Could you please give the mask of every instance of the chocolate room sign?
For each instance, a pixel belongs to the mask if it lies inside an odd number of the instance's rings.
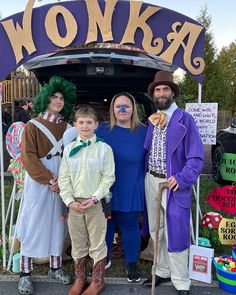
[[[225,186],[223,187],[218,187],[213,190],[206,198],[207,202],[213,207],[218,210],[222,210],[226,212],[234,214],[235,212],[236,214],[236,186]]]
[[[29,0],[26,6],[25,11],[6,18],[0,21],[0,80],[5,78],[11,71],[34,57],[51,52],[62,48],[93,43],[109,42],[118,44],[131,45],[146,51],[146,52],[160,57],[169,63],[174,64],[182,68],[201,84],[203,80],[203,73],[205,65],[204,58],[204,47],[205,29],[201,24],[190,18],[174,11],[161,7],[140,1],[106,0],[82,0],[62,2],[58,2],[42,6],[38,8],[34,8],[35,0]]]

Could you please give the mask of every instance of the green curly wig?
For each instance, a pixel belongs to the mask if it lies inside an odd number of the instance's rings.
[[[50,102],[50,98],[54,93],[59,92],[63,94],[65,100],[64,101],[64,106],[61,112],[61,114],[64,118],[65,120],[68,119],[73,111],[73,108],[72,103],[75,101],[76,97],[76,86],[71,82],[70,82],[63,78],[58,76],[54,76],[50,78],[49,82],[42,87],[39,93],[35,98],[33,104],[34,104],[35,112],[38,114],[42,112],[46,111],[47,108]]]

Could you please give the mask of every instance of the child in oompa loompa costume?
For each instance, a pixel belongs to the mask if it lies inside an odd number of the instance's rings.
[[[33,293],[33,287],[30,274],[33,269],[32,258],[37,258],[50,257],[50,266],[49,275],[65,285],[71,283],[71,276],[61,269],[62,261],[61,257],[63,249],[64,241],[67,232],[66,217],[66,208],[61,199],[58,193],[59,189],[57,182],[57,177],[62,154],[62,138],[64,131],[70,126],[63,120],[63,116],[66,120],[72,112],[72,108],[71,103],[76,99],[76,90],[74,84],[62,78],[54,76],[50,79],[48,84],[44,85],[34,101],[35,111],[39,113],[38,117],[28,122],[25,127],[22,137],[22,146],[21,157],[26,170],[22,208],[17,226],[17,236],[21,243],[21,273],[17,291],[22,294],[29,294]]]

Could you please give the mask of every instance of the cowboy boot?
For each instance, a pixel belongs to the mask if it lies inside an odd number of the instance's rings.
[[[105,264],[106,258],[103,258],[103,259],[99,261],[94,265],[92,275],[92,281],[90,285],[81,295],[95,295],[99,294],[104,290],[105,286],[104,276],[105,268]]]
[[[69,291],[68,295],[80,295],[83,291],[87,283],[86,268],[87,260],[87,256],[76,260],[75,263],[75,269],[76,279],[74,282],[74,283]]]

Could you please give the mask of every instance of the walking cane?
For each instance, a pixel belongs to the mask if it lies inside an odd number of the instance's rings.
[[[168,186],[166,182],[161,182],[163,183],[159,183],[157,194],[157,207],[156,211],[157,217],[157,221],[155,234],[154,247],[154,253],[152,271],[152,284],[151,295],[155,295],[155,276],[156,272],[157,260],[158,246],[159,248],[158,242],[160,226],[160,213],[162,197],[162,193],[164,189],[168,188]]]

